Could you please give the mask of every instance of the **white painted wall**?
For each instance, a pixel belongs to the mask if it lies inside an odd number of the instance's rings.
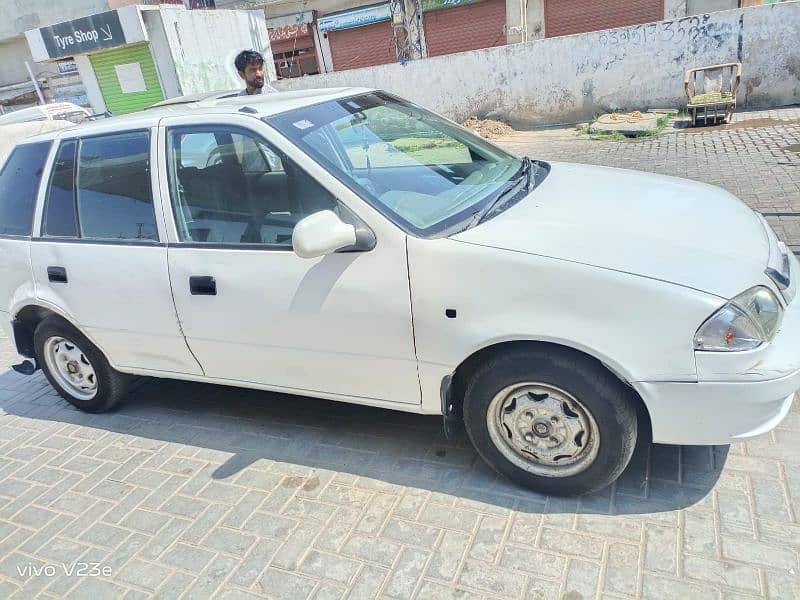
[[[664,20],[678,19],[687,15],[687,0],[664,0]]]
[[[30,80],[25,64],[27,60],[36,71],[37,69],[33,61],[25,36],[21,35],[13,38],[10,38],[0,41],[0,87],[25,81]]]
[[[87,96],[93,112],[99,114],[106,112],[107,108],[95,74],[88,55],[79,55],[74,57],[80,76],[86,90]]]
[[[607,110],[678,106],[685,103],[683,76],[687,68],[737,60],[740,39],[744,72],[739,101],[740,106],[759,107],[800,103],[800,43],[796,42],[800,25],[800,2],[785,2],[779,4],[742,9],[618,29],[541,40],[414,61],[405,65],[393,64],[278,81],[276,87],[286,90],[344,86],[365,86],[386,89],[459,120],[471,115],[499,117],[517,126],[583,121]]]
[[[254,49],[268,57],[272,54],[263,11],[194,10],[190,11],[162,6],[160,12],[182,94],[192,94],[210,91],[245,88],[234,67],[235,56],[243,49]],[[276,80],[273,61],[265,61],[269,81]]]
[[[737,8],[739,4],[739,0],[685,0],[686,8],[685,15],[694,15],[718,11],[729,10]]]
[[[141,14],[150,42],[151,51],[165,98],[177,97],[183,94],[173,58],[172,53],[162,17],[162,10],[143,10]]]

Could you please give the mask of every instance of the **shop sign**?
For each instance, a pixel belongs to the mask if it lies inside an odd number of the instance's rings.
[[[388,3],[383,5],[373,6],[337,14],[322,17],[317,20],[317,27],[320,32],[324,32],[350,28],[366,25],[378,22],[385,21],[390,19],[390,13]]]
[[[117,11],[109,11],[70,21],[60,23],[39,29],[44,44],[50,58],[60,58],[118,46],[126,43],[125,37]]]
[[[58,63],[58,70],[60,74],[66,74],[75,73],[78,71],[77,64],[73,61],[63,61]]]
[[[480,0],[422,0],[422,5],[423,11],[435,10],[436,9],[447,8],[474,3]]]
[[[310,31],[307,23],[300,23],[279,27],[268,29],[270,41],[278,41],[292,39],[297,37],[309,35]]]

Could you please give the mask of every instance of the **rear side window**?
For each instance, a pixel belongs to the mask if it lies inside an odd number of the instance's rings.
[[[126,240],[158,240],[153,205],[149,158],[150,139],[147,130],[87,138],[80,141],[78,151],[77,190],[78,225],[81,237],[85,239]]]
[[[36,198],[45,162],[51,145],[50,141],[37,143],[19,145],[14,149],[0,172],[0,234],[9,235],[30,236]]]
[[[52,172],[47,194],[43,224],[44,236],[74,237],[78,235],[76,216],[74,188],[74,168],[77,143],[73,140],[62,143],[58,150]]]

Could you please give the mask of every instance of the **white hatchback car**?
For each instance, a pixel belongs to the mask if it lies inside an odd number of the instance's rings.
[[[281,391],[426,414],[444,414],[447,426],[462,419],[478,452],[493,468],[522,484],[553,495],[584,493],[610,484],[626,467],[640,431],[665,444],[719,444],[767,432],[787,414],[800,383],[800,305],[794,300],[799,264],[760,216],[720,188],[678,179],[606,168],[519,159],[445,119],[384,92],[365,89],[327,89],[175,105],[38,136],[17,145],[0,174],[0,242],[2,319],[21,356],[20,372],[41,368],[61,395],[80,409],[103,412],[122,398],[130,375],[156,376]]]

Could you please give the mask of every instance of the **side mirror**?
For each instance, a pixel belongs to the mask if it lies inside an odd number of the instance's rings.
[[[302,219],[295,225],[292,236],[292,243],[294,251],[300,258],[313,258],[333,253],[339,250],[368,250],[373,248],[375,244],[375,237],[369,229],[360,227],[345,223],[331,210],[323,210],[310,215]]]

